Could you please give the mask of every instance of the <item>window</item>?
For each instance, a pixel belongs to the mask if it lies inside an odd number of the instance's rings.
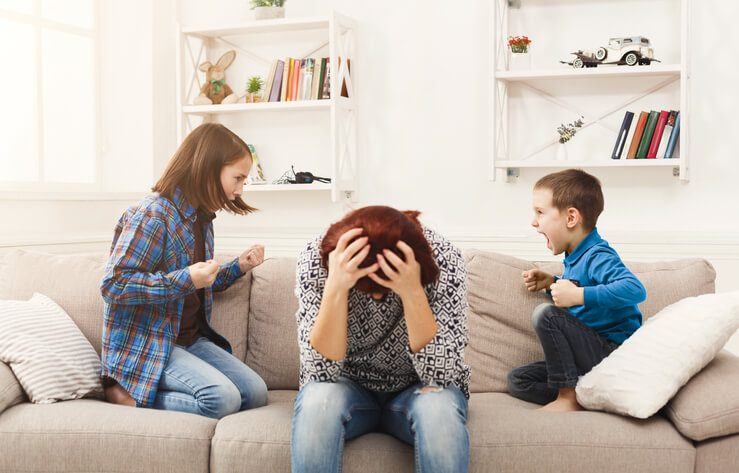
[[[98,155],[99,91],[99,63],[97,59],[99,44],[97,3],[93,0],[0,0],[0,62],[3,66],[3,72],[0,76],[0,90],[5,91],[0,116],[0,185],[21,184],[25,190],[72,187],[76,189],[91,187],[99,182],[100,166]]]

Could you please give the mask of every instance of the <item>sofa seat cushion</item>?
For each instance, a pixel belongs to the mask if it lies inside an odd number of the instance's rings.
[[[548,413],[534,412],[535,405],[520,401],[502,393],[478,393],[471,395],[468,421],[471,449],[470,471],[503,472],[515,471],[519,473],[549,471],[622,473],[633,470],[637,464],[639,472],[692,473],[695,456],[693,444],[678,433],[670,422],[658,416],[644,421],[598,412]],[[217,425],[211,453],[211,472],[258,471],[269,473],[290,471],[290,442],[295,391],[270,391],[268,406],[224,417]],[[372,433],[345,442],[343,472],[362,472],[413,471],[413,448],[388,435]]]
[[[695,473],[733,473],[737,472],[739,463],[739,435],[726,436],[711,439],[696,444],[696,456]]]
[[[217,421],[196,415],[114,405],[99,401],[82,399],[43,405],[24,403],[8,408],[0,416],[0,435],[3,451],[13,453],[0,455],[0,472],[134,472],[175,471],[179,473],[208,471],[211,438]]]
[[[560,413],[547,413],[534,410],[539,406],[516,399],[504,393],[479,393],[471,395],[468,426],[471,437],[471,471],[538,473],[546,471],[576,473],[623,473],[629,471],[675,473],[693,473],[695,454],[693,444],[678,433],[667,419],[657,416],[644,421],[601,412],[583,411]]]

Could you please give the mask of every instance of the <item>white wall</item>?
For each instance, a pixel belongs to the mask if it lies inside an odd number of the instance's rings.
[[[463,246],[489,249],[534,259],[550,259],[543,244],[530,229],[530,193],[533,183],[549,170],[523,170],[517,184],[487,180],[489,149],[489,90],[490,20],[487,0],[476,0],[457,4],[423,1],[287,0],[287,16],[320,16],[334,9],[355,19],[359,24],[358,55],[353,69],[358,87],[360,175],[358,205],[379,204],[422,210],[424,220]],[[734,84],[739,83],[739,70],[733,58],[733,46],[739,43],[739,30],[735,26],[739,5],[719,0],[693,2],[690,20],[690,147],[691,177],[686,184],[673,177],[668,169],[646,169],[637,173],[624,169],[594,170],[604,185],[607,206],[598,227],[626,259],[653,260],[692,256],[707,257],[718,269],[717,291],[739,290],[739,219],[735,218],[739,162],[731,134],[739,101]],[[108,104],[117,106],[106,127],[125,130],[126,139],[109,140],[110,152],[124,160],[147,153],[152,165],[136,168],[137,180],[154,180],[176,147],[174,127],[174,53],[175,3],[183,25],[224,24],[253,18],[244,0],[223,0],[217,9],[207,2],[192,0],[168,0],[142,9],[144,29],[119,31],[115,46],[132,78],[107,88]],[[0,199],[0,213],[9,217],[0,229],[0,250],[27,243],[69,252],[58,244],[73,241],[106,248],[116,219],[137,194],[106,202],[40,200],[28,201]],[[271,255],[293,254],[305,240],[345,213],[345,206],[330,203],[326,195],[259,193],[249,200],[262,211],[249,217],[218,216],[217,247],[234,250],[257,241],[265,242]],[[121,45],[139,45],[140,54],[122,54]],[[598,22],[583,21],[583,28],[599,29]],[[131,190],[124,178],[115,190]],[[543,0],[522,0],[540,5]],[[146,186],[136,183],[134,191]]]

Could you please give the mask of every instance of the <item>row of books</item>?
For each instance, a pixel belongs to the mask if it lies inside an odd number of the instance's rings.
[[[263,95],[263,101],[275,102],[330,99],[330,75],[329,58],[309,58],[297,59],[288,57],[283,60],[277,59],[272,62],[267,78]],[[342,95],[347,96],[345,82],[342,86]]]
[[[633,112],[626,111],[611,158],[616,159],[668,159],[678,157],[676,153],[676,147],[680,129],[680,111],[651,111],[641,111],[637,118]]]

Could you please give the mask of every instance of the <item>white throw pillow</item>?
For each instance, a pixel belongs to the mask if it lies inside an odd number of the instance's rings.
[[[709,294],[683,299],[665,308],[650,319],[619,347],[588,373],[580,378],[576,388],[577,400],[584,408],[613,412],[644,419],[650,417],[666,404],[686,382],[712,360],[739,326],[739,290],[729,293]]]
[[[92,346],[69,316],[54,301],[43,295],[36,293],[27,301],[16,301],[8,300],[0,301],[0,359],[9,365],[31,401],[35,403],[50,403],[60,400],[75,399],[87,396],[102,398],[102,387],[100,377],[101,365],[99,357]]]

